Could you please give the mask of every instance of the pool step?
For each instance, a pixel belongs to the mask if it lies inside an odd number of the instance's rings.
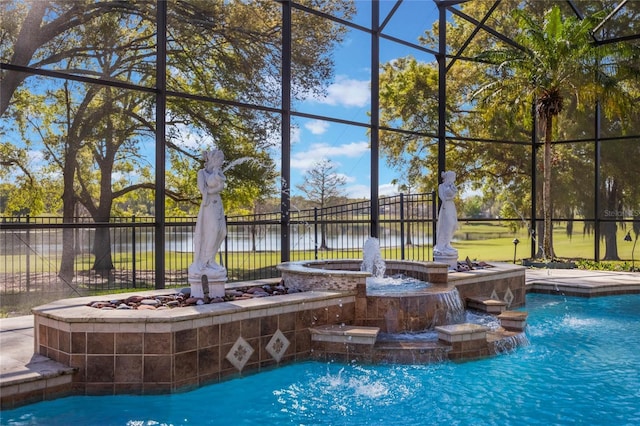
[[[472,297],[466,297],[466,304],[467,308],[491,314],[500,314],[505,311],[507,307],[507,303],[503,301],[499,300],[492,299],[488,297],[476,296]]]
[[[0,409],[11,409],[29,403],[42,401],[70,394],[72,389],[73,374],[76,370],[38,354],[34,354],[30,362],[20,368],[15,368],[10,371],[3,371],[0,375]]]
[[[523,311],[504,311],[497,317],[500,321],[502,327],[506,330],[520,332],[524,331],[526,327],[526,320],[528,316],[528,313]]]
[[[380,329],[376,327],[339,325],[327,325],[319,327],[314,327],[309,329],[312,341],[355,344],[373,345],[377,338]]]

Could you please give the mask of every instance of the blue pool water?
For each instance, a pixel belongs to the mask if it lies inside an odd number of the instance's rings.
[[[529,345],[497,357],[459,364],[445,363],[434,365],[368,365],[307,362],[224,382],[186,393],[162,396],[71,397],[31,405],[0,413],[2,425],[244,425],[490,425],[640,425],[640,295],[606,297],[589,299],[529,294],[527,300]]]

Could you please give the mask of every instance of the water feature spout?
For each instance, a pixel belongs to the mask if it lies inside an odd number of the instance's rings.
[[[380,278],[384,276],[386,269],[386,265],[384,260],[381,255],[380,251],[379,240],[376,238],[372,237],[365,241],[363,249],[363,262],[361,266],[362,271],[370,272],[372,276]]]
[[[542,254],[543,258],[545,259],[547,258],[542,245],[537,240],[535,235],[535,231],[531,228],[530,224],[526,220],[523,215],[512,201],[508,200],[507,199],[507,203],[512,207],[514,211],[519,217],[522,223],[526,226],[528,235],[534,242]],[[514,242],[515,245],[515,239]]]
[[[230,162],[223,168],[223,172],[226,172],[236,167],[237,166],[246,162],[253,161],[251,162],[256,161],[256,159],[251,157],[240,157]]]

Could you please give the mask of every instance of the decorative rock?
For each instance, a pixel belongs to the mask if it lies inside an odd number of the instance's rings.
[[[158,309],[154,306],[141,304],[142,305],[138,306],[138,310],[154,310]]]
[[[161,310],[173,309],[175,308],[237,300],[244,300],[261,297],[266,297],[274,295],[285,294],[300,292],[300,290],[289,290],[281,283],[271,285],[267,284],[260,286],[254,286],[247,288],[243,288],[229,289],[225,291],[224,296],[206,297],[189,297],[190,289],[186,287],[177,293],[153,296],[144,296],[136,295],[130,296],[123,300],[97,301],[89,303],[86,305],[94,308],[111,310],[116,309],[124,310],[129,309],[152,310],[156,309]]]
[[[125,303],[129,304],[130,303],[140,303],[144,298],[143,296],[139,296],[135,295],[128,297],[125,301]]]

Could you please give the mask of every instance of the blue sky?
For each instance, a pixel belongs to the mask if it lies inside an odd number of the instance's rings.
[[[328,159],[336,165],[336,171],[346,179],[345,192],[349,197],[370,198],[370,161],[369,139],[365,128],[330,122],[297,118],[293,123],[295,127],[292,132],[291,175],[292,195],[302,195],[294,186],[303,182],[305,173],[319,160]],[[293,106],[297,111],[334,117],[352,121],[369,122],[371,65],[369,36],[357,30],[350,30],[343,44],[337,47],[334,53],[335,69],[334,77],[327,90],[327,95],[322,98],[309,99]],[[438,19],[437,9],[432,0],[411,0],[403,2],[385,28],[385,33],[418,44],[418,37]],[[432,56],[399,44],[382,39],[380,46],[381,62],[386,62],[409,54],[423,61],[434,61]],[[389,169],[384,158],[379,159],[379,195],[389,195],[398,192],[391,182],[400,172]],[[370,26],[370,1],[357,1],[358,15],[353,21],[364,26]],[[396,1],[381,1],[381,20],[385,17]]]

